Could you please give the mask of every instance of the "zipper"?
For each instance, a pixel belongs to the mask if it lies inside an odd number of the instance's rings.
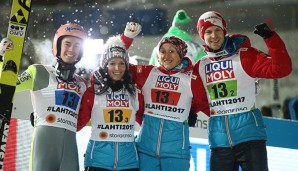
[[[257,128],[258,126],[258,122],[256,118],[255,114],[252,110],[252,114],[254,118]]]
[[[136,157],[136,160],[139,161],[138,154],[135,142],[134,144],[135,153]]]
[[[93,159],[93,154],[95,143],[95,141],[93,141],[93,145],[92,146],[90,158]]]
[[[117,166],[118,162],[118,142],[116,142],[115,145],[115,160],[114,167],[114,171],[116,171]]]
[[[158,159],[159,158],[160,146],[161,140],[162,132],[164,121],[164,119],[161,119],[160,127],[159,132],[157,145],[156,154],[156,158]]]
[[[225,118],[225,123],[227,136],[230,146],[231,150],[233,148],[232,141],[230,134],[229,127],[228,119],[228,115],[224,116]]]

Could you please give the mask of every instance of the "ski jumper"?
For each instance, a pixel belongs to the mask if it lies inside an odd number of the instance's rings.
[[[201,77],[208,96],[208,99],[211,110],[211,116],[209,120],[208,131],[208,138],[212,154],[210,160],[210,171],[225,170],[238,170],[239,166],[244,170],[266,171],[268,168],[266,143],[267,137],[262,114],[256,105],[256,89],[255,81],[259,78],[281,78],[290,74],[292,70],[291,60],[283,42],[277,34],[275,32],[270,38],[264,39],[269,51],[270,56],[258,50],[251,47],[248,37],[241,35],[226,36],[225,39],[223,50],[217,53],[207,52],[207,56],[201,59],[195,66],[195,70],[199,71]]]
[[[30,65],[26,71],[21,74],[18,78],[16,92],[30,90],[31,92],[32,101],[35,117],[35,128],[33,138],[31,162],[32,171],[40,171],[38,170],[49,171],[57,170],[64,171],[79,171],[79,166],[77,146],[76,141],[77,119],[82,95],[85,91],[87,86],[85,80],[78,75],[74,75],[73,81],[67,82],[62,81],[57,77],[55,67],[48,65]]]
[[[138,95],[142,95],[137,92],[132,96],[127,90],[123,89],[113,92],[110,88],[105,93],[98,95],[95,94],[94,86],[90,86],[84,94],[78,120],[78,130],[82,129],[88,122],[91,119],[92,130],[90,139],[86,150],[84,163],[85,167],[92,167],[118,171],[118,170],[135,169],[139,168],[139,162],[137,150],[134,140],[134,135],[136,114],[139,109],[139,102]]]
[[[292,69],[291,60],[286,50],[284,43],[275,32],[272,37],[264,40],[269,50],[270,56],[251,47],[248,37],[241,35],[235,35],[226,38],[226,49],[217,53],[208,52],[204,58],[196,64],[195,69],[199,71],[201,77],[208,96],[208,99],[211,110],[211,116],[209,122],[209,137],[210,148],[225,147],[231,147],[243,142],[254,140],[267,140],[262,114],[256,106],[255,87],[255,78],[281,78],[291,73]],[[215,60],[215,57],[220,60]]]
[[[150,170],[169,170],[174,171],[189,170],[190,151],[189,132],[189,126],[187,121],[190,109],[193,108],[196,112],[201,111],[208,115],[209,115],[209,110],[205,92],[198,74],[193,72],[191,62],[187,57],[182,60],[187,63],[187,67],[176,71],[167,71],[162,67],[138,65],[130,65],[129,69],[133,76],[134,81],[143,92],[144,100],[144,115],[141,129],[136,140],[140,159],[140,169],[145,171]]]

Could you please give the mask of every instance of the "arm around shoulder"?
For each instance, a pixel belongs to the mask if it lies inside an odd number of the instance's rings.
[[[206,91],[205,90],[203,83],[198,73],[199,72],[194,71],[192,78],[191,87],[193,94],[192,108],[194,109],[195,113],[202,112],[208,116],[210,116],[210,109],[208,100]]]
[[[92,86],[85,91],[85,92],[82,98],[82,99],[78,116],[77,127],[77,131],[80,131],[89,121],[91,117],[92,107],[93,109],[94,99],[95,93]]]

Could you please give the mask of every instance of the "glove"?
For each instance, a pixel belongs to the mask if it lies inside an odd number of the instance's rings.
[[[197,121],[197,116],[198,116],[192,109],[189,113],[188,119],[188,123],[190,127],[195,127],[195,125]]]
[[[257,25],[256,24],[255,29],[253,33],[257,34],[265,39],[271,37],[273,35],[273,31],[270,29],[266,23],[262,23]]]
[[[141,25],[137,23],[133,22],[127,22],[124,32],[124,36],[125,36],[132,39],[134,38],[140,33],[141,29]]]
[[[106,74],[104,74],[102,70],[98,70],[94,72],[91,77],[91,85],[94,86],[94,91],[95,91],[94,93],[98,95],[100,95],[106,91],[109,87],[107,81],[108,83],[108,79]]]
[[[108,79],[104,77],[102,73],[98,70],[96,70],[91,76],[91,83],[96,84],[102,85],[102,87],[105,83],[106,85],[107,80]]]
[[[0,44],[0,55],[3,56],[5,51],[13,49],[13,44],[11,40],[7,38],[3,38]]]
[[[33,111],[30,115],[30,121],[32,126],[34,127],[34,113]]]

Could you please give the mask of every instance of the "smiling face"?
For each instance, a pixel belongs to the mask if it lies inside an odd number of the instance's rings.
[[[206,43],[208,47],[216,51],[217,50],[219,50],[224,42],[224,37],[225,39],[224,32],[220,27],[216,26],[211,26],[207,28],[204,34],[205,43]]]
[[[158,55],[158,60],[160,65],[164,67],[164,68],[168,70],[172,69],[181,63],[181,59],[175,47],[175,46],[170,43],[165,43],[161,45]]]
[[[63,38],[61,42],[61,51],[60,56],[62,60],[66,63],[72,64],[73,63],[77,60],[81,50],[82,46],[82,40],[79,38],[71,36],[67,36]]]
[[[125,73],[126,69],[126,64],[124,59],[120,58],[113,58],[115,59],[111,59],[108,63],[107,66],[108,70],[108,74],[113,81],[118,81],[122,79]]]

